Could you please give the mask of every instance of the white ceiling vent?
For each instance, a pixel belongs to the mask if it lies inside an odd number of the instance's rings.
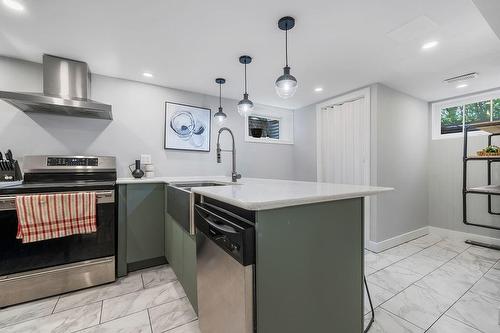
[[[479,74],[477,72],[473,72],[471,73],[465,74],[458,76],[450,78],[444,80],[444,82],[449,83],[461,82],[477,78]]]

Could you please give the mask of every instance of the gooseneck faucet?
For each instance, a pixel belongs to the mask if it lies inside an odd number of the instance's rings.
[[[232,132],[229,128],[225,127],[223,127],[218,131],[217,144],[217,163],[221,163],[221,152],[223,151],[220,147],[220,136],[223,131],[228,131],[232,138],[232,150],[223,150],[226,151],[231,151],[232,153],[232,182],[236,182],[238,181],[236,180],[241,178],[241,174],[236,173],[236,156],[235,143],[234,136]]]

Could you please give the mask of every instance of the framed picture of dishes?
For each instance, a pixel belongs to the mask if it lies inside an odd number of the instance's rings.
[[[201,107],[169,102],[165,102],[165,122],[164,145],[164,149],[182,150],[199,151],[210,152],[211,124],[211,109]]]

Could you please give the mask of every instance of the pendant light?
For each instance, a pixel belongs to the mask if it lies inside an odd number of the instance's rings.
[[[275,88],[277,93],[281,98],[286,99],[293,96],[297,90],[298,84],[296,78],[290,74],[290,68],[288,64],[288,30],[292,29],[295,25],[295,20],[293,17],[287,16],[280,19],[278,23],[278,26],[280,29],[285,31],[285,61],[284,74],[277,79],[275,83]]]
[[[227,81],[223,78],[218,78],[214,80],[218,85],[219,83],[219,104],[218,113],[217,111],[214,115],[214,117],[218,123],[219,124],[223,124],[226,119],[227,115],[223,112],[223,109],[221,103],[221,95],[222,97],[221,90],[222,84],[223,84]]]
[[[252,101],[248,99],[247,86],[247,73],[246,66],[251,63],[252,59],[250,56],[246,55],[239,57],[239,62],[245,66],[245,91],[243,95],[243,99],[239,102],[237,106],[239,114],[242,116],[245,116],[251,114],[254,108],[253,102]]]

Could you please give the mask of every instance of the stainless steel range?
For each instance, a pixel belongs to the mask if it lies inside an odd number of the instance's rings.
[[[115,280],[115,246],[116,212],[115,197],[116,168],[115,157],[90,156],[26,156],[23,161],[24,183],[0,188],[0,307],[110,282]],[[97,229],[95,233],[75,235],[23,244],[16,236],[18,225],[16,206],[16,196],[25,194],[58,193],[65,192],[96,192],[97,202],[96,212],[97,218]]]

